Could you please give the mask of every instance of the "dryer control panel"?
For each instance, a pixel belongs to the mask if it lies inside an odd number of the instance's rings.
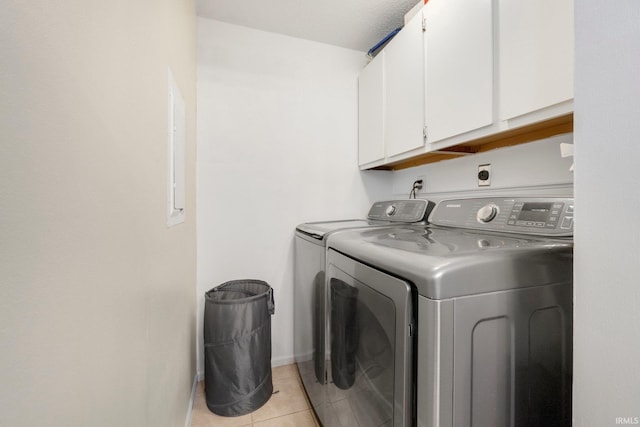
[[[405,200],[396,200],[375,202],[370,209],[368,215],[368,219],[373,220],[378,220],[396,222],[419,222],[425,220],[433,206],[433,202],[423,199],[409,199]]]
[[[434,209],[429,219],[430,223],[438,225],[481,230],[487,230],[547,236],[568,237],[573,236],[574,202],[572,198],[544,197],[527,198],[519,197],[512,198],[506,197],[455,199],[441,201]]]

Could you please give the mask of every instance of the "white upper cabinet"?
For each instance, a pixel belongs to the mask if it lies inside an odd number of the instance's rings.
[[[499,38],[500,120],[507,120],[545,108],[573,100],[573,74],[574,68],[573,47],[574,43],[573,0],[545,0],[527,1],[499,0]],[[572,103],[569,104],[559,114],[572,112]],[[546,116],[554,116],[553,111]]]
[[[384,52],[380,52],[367,66],[359,75],[358,84],[359,110],[358,109],[359,148],[358,152],[359,158],[359,165],[363,165],[375,161],[384,159],[385,155],[384,132]]]
[[[425,120],[427,136],[427,142],[432,143],[483,127],[491,125],[493,121],[493,26],[492,0],[430,0],[423,10],[425,21]]]
[[[430,0],[360,74],[359,164],[362,169],[411,163],[414,158],[442,158],[443,151],[455,156],[484,144],[509,144],[517,133],[520,142],[572,130],[574,60],[573,55],[573,0]]]
[[[387,158],[424,146],[423,132],[424,122],[424,71],[422,19],[420,13],[410,20],[407,24],[384,49],[384,56],[385,107],[384,111],[385,119],[384,137]]]

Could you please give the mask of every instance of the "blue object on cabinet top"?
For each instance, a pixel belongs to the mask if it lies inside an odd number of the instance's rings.
[[[403,27],[399,27],[394,30],[388,34],[374,46],[367,52],[367,57],[371,58],[375,57],[379,50],[387,44]]]

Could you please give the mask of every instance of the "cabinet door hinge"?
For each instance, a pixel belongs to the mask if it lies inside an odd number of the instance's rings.
[[[426,30],[426,19],[424,16],[422,19],[422,31],[425,32]]]
[[[425,143],[426,143],[428,136],[428,128],[429,127],[425,126],[423,128],[423,139]]]

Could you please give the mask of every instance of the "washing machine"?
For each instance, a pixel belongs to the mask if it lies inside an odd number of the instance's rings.
[[[573,200],[569,198],[485,197],[441,201],[432,211],[428,226],[401,225],[377,229],[352,230],[330,236],[327,243],[327,274],[329,325],[329,364],[326,371],[330,382],[336,390],[329,402],[330,411],[342,426],[497,427],[571,426]]]
[[[366,219],[345,220],[305,223],[297,226],[295,244],[294,301],[294,353],[297,366],[306,392],[317,416],[325,427],[340,426],[330,412],[330,394],[333,388],[328,379],[327,372],[328,356],[327,329],[328,325],[326,275],[326,243],[329,236],[351,229],[378,228],[395,224],[424,224],[434,204],[425,199],[408,199],[376,202],[371,206]]]

